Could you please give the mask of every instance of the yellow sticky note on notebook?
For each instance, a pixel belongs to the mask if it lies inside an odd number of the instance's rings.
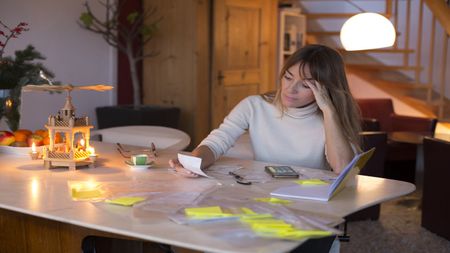
[[[281,199],[272,197],[270,198],[254,198],[254,200],[260,202],[264,202],[276,204],[289,204],[293,201]]]
[[[137,203],[141,202],[146,199],[143,197],[120,197],[115,199],[105,200],[106,204],[107,203],[126,206],[131,206]]]
[[[319,179],[302,179],[300,180],[296,180],[295,183],[303,185],[324,185],[329,184],[329,183],[323,180]]]

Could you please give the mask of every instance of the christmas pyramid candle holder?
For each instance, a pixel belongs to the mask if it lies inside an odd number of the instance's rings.
[[[67,91],[67,95],[64,107],[60,109],[57,115],[50,115],[45,126],[49,133],[50,142],[48,146],[43,147],[43,153],[44,167],[48,169],[56,167],[67,167],[71,170],[75,170],[77,167],[84,166],[94,167],[96,154],[92,153],[93,148],[90,147],[90,129],[94,127],[90,125],[88,117],[75,117],[75,108],[72,103],[71,91],[76,90],[85,90],[104,91],[112,89],[112,86],[104,85],[77,86],[67,85],[28,85],[23,88],[24,91]],[[62,134],[64,138],[62,145],[56,143],[56,134]],[[83,137],[79,141],[75,137],[79,134]]]

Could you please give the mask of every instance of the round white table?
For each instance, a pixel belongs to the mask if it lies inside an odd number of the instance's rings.
[[[189,135],[182,131],[177,129],[159,126],[123,126],[121,127],[116,127],[103,129],[92,131],[91,135],[101,135],[102,138],[102,142],[113,143],[117,143],[137,146],[146,147],[150,147],[151,143],[153,142],[158,150],[172,150],[177,151],[184,150],[190,143],[190,139]]]

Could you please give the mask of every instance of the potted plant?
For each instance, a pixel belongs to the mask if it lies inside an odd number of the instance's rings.
[[[154,106],[142,106],[141,83],[137,65],[145,58],[156,56],[158,53],[154,51],[144,54],[144,48],[152,39],[158,28],[158,23],[163,19],[157,16],[155,7],[144,11],[139,11],[135,10],[126,12],[123,7],[127,0],[108,0],[102,3],[105,9],[105,13],[104,18],[100,18],[93,13],[88,2],[84,3],[85,11],[80,16],[78,23],[81,27],[90,31],[101,35],[107,43],[126,55],[128,61],[133,92],[133,105],[100,107],[96,109],[98,124],[99,128],[103,128],[126,125],[161,125],[178,128],[179,108]],[[126,17],[126,23],[120,21],[121,17]],[[149,20],[152,22],[143,22]]]
[[[4,57],[5,48],[10,40],[18,37],[23,32],[29,30],[27,23],[21,22],[16,27],[12,28],[0,21],[0,121],[4,116],[10,130],[15,131],[19,128],[20,116],[20,104],[21,90],[24,85],[31,84],[37,84],[45,82],[45,78],[49,77],[52,78],[53,74],[38,60],[45,60],[44,56],[36,50],[33,46],[29,45],[23,50],[15,51],[15,57],[8,56]]]

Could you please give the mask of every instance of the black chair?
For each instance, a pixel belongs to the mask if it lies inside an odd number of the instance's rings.
[[[360,172],[361,175],[373,176],[378,177],[384,177],[384,168],[385,160],[387,149],[387,132],[363,132],[359,134],[362,138],[362,146],[363,150],[368,150],[374,147],[376,148],[375,152],[371,158],[363,168]],[[346,221],[357,221],[370,219],[371,220],[378,220],[380,213],[380,204],[372,206],[359,211],[345,217]]]
[[[423,145],[424,155],[424,174],[423,185],[422,208],[422,226],[432,232],[449,240],[450,240],[450,205],[446,203],[450,194],[450,187],[448,187],[450,175],[450,142],[432,138],[425,137]]]
[[[374,118],[363,118],[362,126],[362,130],[365,131],[370,131],[368,132],[375,131],[380,131],[380,124],[378,120]]]

